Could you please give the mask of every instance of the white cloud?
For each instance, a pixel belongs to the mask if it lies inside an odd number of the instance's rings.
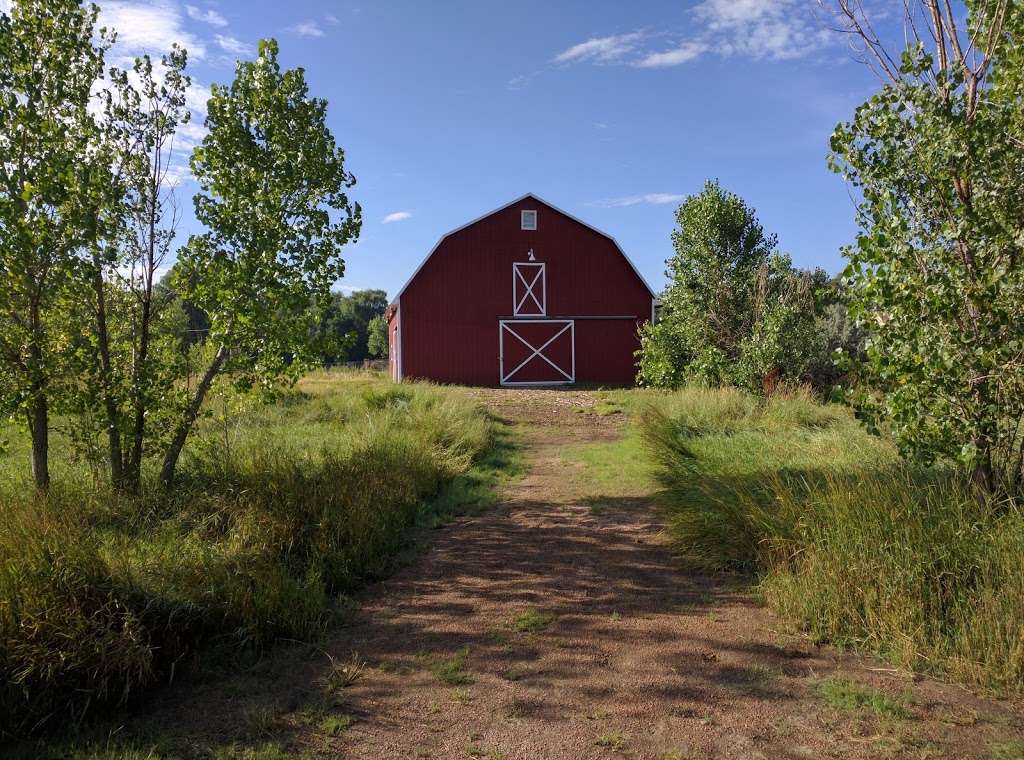
[[[0,11],[9,15],[12,8],[12,4],[11,0],[0,0]]]
[[[176,5],[158,0],[152,3],[141,3],[114,1],[104,3],[101,9],[100,25],[116,30],[118,35],[117,49],[132,55],[144,53],[157,57],[169,51],[174,43],[178,43],[188,51],[190,58],[200,60],[205,57],[206,49],[203,43],[184,28],[181,13]]]
[[[557,63],[573,63],[589,61],[598,62],[612,62],[620,60],[634,51],[643,38],[643,33],[634,32],[625,34],[591,38],[581,43],[575,45],[558,54],[553,60]]]
[[[340,22],[338,18],[332,14],[325,15],[325,20],[328,24],[332,25],[336,25]]]
[[[411,218],[412,213],[408,211],[399,211],[388,214],[382,221],[383,224],[387,224],[402,221]]]
[[[326,33],[313,21],[304,21],[286,29],[286,31],[306,37],[323,37]]]
[[[661,205],[677,203],[681,202],[686,196],[680,194],[658,193],[650,193],[645,194],[605,199],[593,202],[589,205],[607,208],[635,206],[643,204],[652,205]]]
[[[687,41],[675,48],[664,52],[649,53],[637,62],[637,66],[645,68],[657,68],[675,66],[693,60],[707,51],[707,45],[701,42]]]
[[[649,40],[655,35],[639,32],[592,38],[566,49],[554,58],[555,63],[612,63],[629,64],[643,68],[660,68],[680,65],[697,59],[706,54],[716,54],[723,57],[741,56],[757,60],[779,61],[805,57],[835,42],[835,36],[815,14],[813,4],[803,0],[702,0],[692,11],[692,28],[688,35],[677,37],[673,45],[664,50],[652,49]]]
[[[694,9],[695,16],[704,24],[715,51],[723,55],[743,55],[756,59],[783,60],[803,57],[832,42],[832,35],[821,21],[815,17],[812,5],[801,0],[705,0]]]
[[[215,34],[215,40],[221,49],[229,53],[237,55],[244,55],[248,53],[250,49],[248,45],[229,35]]]
[[[215,10],[211,9],[200,9],[193,5],[185,5],[186,11],[189,18],[215,26],[222,27],[227,26],[228,22],[222,15]]]

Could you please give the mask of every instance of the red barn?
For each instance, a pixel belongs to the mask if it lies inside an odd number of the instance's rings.
[[[639,347],[638,328],[653,317],[655,295],[614,239],[530,193],[443,236],[395,298],[387,312],[392,379],[416,378],[467,385],[631,384],[637,371],[634,353]]]

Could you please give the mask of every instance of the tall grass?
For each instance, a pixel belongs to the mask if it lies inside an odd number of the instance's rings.
[[[953,470],[917,470],[901,463],[888,443],[866,434],[843,407],[817,404],[807,392],[795,391],[762,400],[738,391],[687,389],[654,402],[641,419],[644,439],[657,464],[664,510],[673,539],[682,551],[705,565],[755,571],[767,602],[818,639],[874,651],[903,667],[937,673],[1006,693],[1024,691],[1024,514],[1006,503],[982,508]]]
[[[322,373],[306,379],[297,390],[270,407],[227,398],[213,401],[213,414],[186,453],[178,491],[167,497],[154,491],[135,499],[119,498],[84,471],[63,480],[44,499],[9,472],[21,463],[8,460],[0,497],[0,735],[20,735],[49,722],[76,720],[97,703],[116,703],[166,678],[206,643],[233,648],[260,648],[280,636],[309,640],[321,635],[331,619],[336,596],[388,571],[415,526],[434,517],[439,504],[446,508],[483,497],[483,488],[471,485],[483,460],[496,446],[494,426],[483,410],[456,391],[424,386],[394,386],[352,375]]]

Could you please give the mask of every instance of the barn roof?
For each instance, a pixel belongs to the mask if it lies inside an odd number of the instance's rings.
[[[444,241],[448,237],[498,212],[527,199],[531,199],[544,205],[610,240],[632,269],[638,278],[651,294],[654,299],[657,295],[615,238],[539,197],[532,193],[527,193],[521,196],[477,217],[466,223],[442,235],[435,245],[417,267],[392,300],[390,305],[396,305],[404,292],[413,281],[423,267]]]

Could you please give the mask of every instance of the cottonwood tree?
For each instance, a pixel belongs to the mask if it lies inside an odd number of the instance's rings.
[[[0,404],[4,410],[25,417],[32,439],[32,474],[39,489],[49,485],[49,436],[51,407],[67,391],[76,335],[81,331],[74,296],[81,277],[78,252],[96,236],[95,212],[90,207],[101,172],[95,170],[95,125],[90,112],[90,91],[102,74],[104,53],[112,40],[105,33],[95,34],[96,6],[83,6],[76,0],[16,0],[9,16],[0,12],[0,360],[3,364]]]
[[[81,412],[100,401],[97,416],[106,432],[108,465],[113,486],[131,492],[139,491],[145,445],[154,422],[164,419],[177,398],[175,385],[182,373],[181,356],[173,344],[174,336],[160,334],[158,329],[165,310],[173,305],[170,293],[155,282],[170,254],[179,213],[174,196],[174,139],[179,127],[191,118],[185,99],[190,82],[185,73],[187,52],[176,45],[156,68],[148,55],[136,59],[131,73],[116,69],[110,70],[110,86],[102,92],[101,144],[108,155],[110,168],[109,199],[98,205],[100,234],[90,249],[86,269],[91,284],[92,344],[96,347],[91,368],[96,384],[83,389]],[[81,414],[78,428],[88,435],[91,415]]]
[[[208,231],[192,237],[180,253],[172,284],[181,296],[207,314],[209,359],[175,428],[159,474],[165,487],[172,483],[179,456],[213,382],[223,372],[230,372],[236,383],[247,385],[290,379],[319,358],[319,346],[313,329],[330,298],[331,286],[345,271],[340,249],[359,234],[361,209],[343,192],[355,184],[355,177],[345,170],[343,154],[326,124],[327,101],[309,97],[303,69],[281,70],[275,40],[261,40],[256,61],[238,63],[231,86],[212,86],[206,122],[208,134],[192,154],[191,168],[201,191],[194,197],[195,215]]]
[[[369,321],[367,329],[367,354],[370,358],[379,359],[387,357],[388,351],[388,342],[387,323],[383,316],[375,316]]]
[[[788,257],[778,253],[776,236],[766,234],[755,213],[740,197],[709,181],[701,193],[688,197],[676,211],[677,228],[671,235],[676,254],[666,262],[669,284],[662,296],[658,323],[646,325],[641,334],[640,381],[656,387],[673,387],[689,382],[710,385],[742,385],[759,390],[777,378],[802,379],[809,370],[812,359],[821,353],[815,329],[815,288],[824,281],[824,273],[797,272]]]
[[[926,461],[955,458],[968,468],[982,498],[999,491],[1021,492],[1024,427],[1024,100],[1024,5],[1006,0],[969,1],[965,24],[948,0],[907,1],[904,25],[911,42],[898,54],[889,49],[858,0],[837,0],[839,18],[865,61],[882,77],[883,87],[833,132],[831,165],[859,191],[858,220],[863,231],[847,252],[852,314],[871,330],[863,376],[881,395],[860,397],[859,408],[873,424],[889,428],[907,453]]]

